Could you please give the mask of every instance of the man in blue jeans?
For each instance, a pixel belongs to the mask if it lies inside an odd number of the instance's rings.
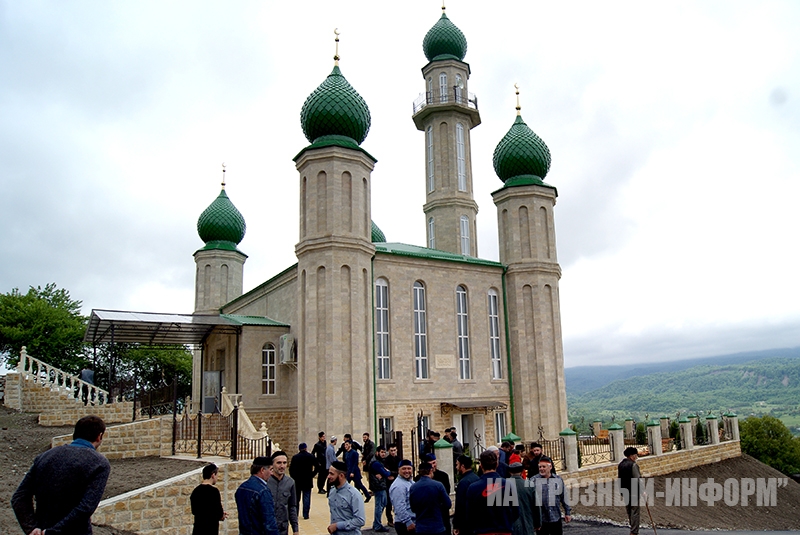
[[[237,505],[240,535],[278,535],[278,531],[272,494],[268,487],[267,481],[271,476],[272,460],[268,457],[256,457],[250,469],[251,477],[240,485],[235,494],[235,500]]]
[[[385,447],[381,445],[377,447],[373,460],[369,466],[369,487],[374,496],[375,500],[373,531],[378,532],[389,532],[388,528],[383,526],[381,519],[382,515],[387,503],[387,497],[390,480],[392,476],[391,472],[387,470],[383,463],[387,453]]]

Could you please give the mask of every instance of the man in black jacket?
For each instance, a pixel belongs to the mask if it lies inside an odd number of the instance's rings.
[[[472,469],[473,462],[471,458],[462,454],[456,461],[456,468],[459,478],[456,488],[455,507],[455,512],[453,518],[453,531],[454,535],[471,535],[472,531],[468,519],[467,491],[470,485],[480,479]]]
[[[326,435],[324,431],[320,431],[318,435],[319,439],[312,449],[312,453],[316,460],[317,474],[317,486],[319,494],[327,494],[325,489],[328,471],[326,467],[326,450],[327,448]]]
[[[626,512],[629,518],[631,535],[638,535],[640,519],[639,479],[642,477],[636,461],[638,457],[638,450],[634,447],[627,447],[623,453],[625,457],[618,465],[618,476],[620,480],[620,487],[627,490],[628,496],[626,502]],[[637,484],[632,484],[635,478]]]
[[[289,468],[289,475],[295,482],[295,487],[297,496],[296,500],[299,505],[302,496],[303,516],[304,519],[309,519],[310,508],[311,504],[311,491],[313,487],[313,479],[317,469],[317,462],[313,455],[307,451],[307,446],[304,442],[299,445],[299,453],[293,456]]]

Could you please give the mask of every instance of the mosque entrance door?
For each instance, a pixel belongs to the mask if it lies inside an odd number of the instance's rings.
[[[464,448],[465,453],[469,452],[470,456],[477,458],[486,446],[484,438],[485,434],[485,417],[483,413],[452,413],[453,425],[458,433],[458,437]]]

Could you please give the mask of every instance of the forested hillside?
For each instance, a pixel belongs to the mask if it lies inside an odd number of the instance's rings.
[[[569,395],[570,419],[574,422],[598,419],[608,421],[613,416],[620,421],[630,416],[641,421],[647,413],[651,418],[665,414],[674,417],[678,411],[708,413],[732,410],[742,417],[766,414],[779,418],[797,434],[800,423],[800,358],[770,358],[740,364],[695,366],[681,371],[656,373],[614,381],[601,388],[579,395]]]

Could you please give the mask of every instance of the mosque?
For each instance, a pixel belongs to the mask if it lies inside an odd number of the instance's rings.
[[[195,323],[208,325],[195,350],[192,396],[197,408],[210,411],[223,388],[238,396],[257,427],[263,421],[281,443],[313,442],[320,430],[330,435],[371,433],[380,440],[394,430],[402,430],[409,449],[412,429],[455,427],[464,446],[493,444],[511,430],[524,439],[556,438],[567,422],[554,218],[557,189],[545,182],[551,156],[544,142],[526,125],[519,113],[493,153],[493,166],[503,185],[491,194],[497,208],[500,262],[477,258],[476,203],[473,197],[470,132],[482,122],[475,98],[469,93],[470,66],[465,61],[467,38],[443,13],[424,38],[423,97],[415,103],[412,119],[424,144],[426,167],[418,185],[425,188],[426,246],[391,242],[371,220],[371,174],[377,159],[361,147],[370,127],[369,107],[340,71],[337,54],[332,72],[306,100],[301,111],[301,127],[310,144],[295,155],[299,193],[299,240],[295,248],[298,262],[244,294],[242,284],[246,255],[237,248],[245,234],[245,220],[223,190],[200,217],[196,228],[205,245],[196,252]]]

